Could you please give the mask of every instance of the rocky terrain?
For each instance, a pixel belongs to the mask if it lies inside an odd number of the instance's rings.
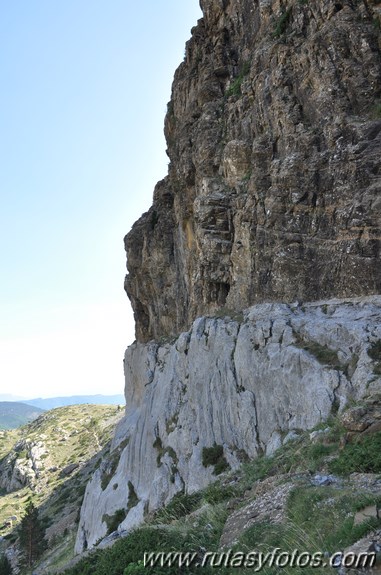
[[[170,162],[167,177],[156,185],[151,209],[137,221],[125,239],[128,271],[124,285],[134,307],[137,341],[125,352],[126,415],[115,432],[111,457],[104,460],[86,488],[76,544],[78,554],[110,536],[110,520],[120,523],[116,532],[123,536],[180,493],[191,494],[206,488],[221,473],[239,468],[243,461],[270,455],[298,434],[344,412],[352,402],[367,401],[380,391],[380,227],[381,77],[380,6],[376,2],[316,0],[257,1],[201,0],[203,17],[192,30],[183,62],[176,71],[164,124]]]
[[[187,43],[184,60],[176,72],[164,125],[170,163],[167,177],[155,187],[152,207],[135,224],[125,239],[128,273],[124,284],[135,313],[137,341],[127,349],[124,360],[126,409],[110,444],[79,471],[74,467],[80,458],[72,449],[66,466],[56,473],[78,474],[84,494],[75,541],[76,558],[67,567],[67,575],[141,575],[148,570],[141,562],[144,551],[193,550],[202,561],[206,551],[283,548],[331,553],[352,548],[368,551],[372,541],[381,541],[381,466],[381,272],[380,261],[381,190],[380,171],[381,143],[381,5],[373,0],[200,0],[203,14]],[[49,478],[41,462],[52,452],[38,436],[17,446],[1,463],[2,487],[8,491],[27,485],[36,489],[41,477]],[[42,562],[37,573],[52,574],[59,564]],[[179,572],[179,568],[155,568],[155,574]],[[232,573],[221,565],[216,572],[211,566],[202,572]],[[73,538],[62,554],[73,550]],[[279,570],[270,568],[262,572],[273,575]],[[291,572],[316,573],[315,568]],[[200,572],[192,566],[183,573]],[[329,566],[320,573],[333,573]]]
[[[77,553],[90,548],[109,534],[107,516],[118,516],[119,532],[128,531],[142,522],[147,514],[168,503],[175,494],[181,492],[192,493],[204,488],[226,469],[238,469],[242,462],[264,454],[269,455],[299,432],[312,428],[349,405],[379,393],[381,380],[381,295],[366,298],[320,302],[302,305],[259,304],[245,310],[241,318],[203,317],[196,320],[189,332],[184,332],[172,343],[135,343],[127,349],[125,360],[126,382],[126,414],[116,430],[111,455],[97,469],[87,487],[82,507],[76,545]]]
[[[285,437],[282,446],[269,456],[262,455],[244,463],[237,470],[225,470],[216,476],[214,482],[198,492],[178,493],[165,507],[146,515],[144,524],[130,532],[114,533],[106,544],[110,548],[87,552],[65,571],[65,575],[81,575],[88,572],[94,575],[143,575],[147,573],[174,575],[181,573],[195,574],[199,573],[229,575],[233,573],[261,572],[267,575],[275,575],[280,572],[279,566],[266,564],[260,569],[258,563],[246,568],[243,563],[244,554],[255,551],[269,554],[277,548],[284,561],[284,552],[317,553],[323,562],[320,568],[304,566],[282,567],[281,572],[287,575],[311,575],[315,573],[332,575],[338,571],[329,566],[328,561],[336,552],[367,554],[373,543],[381,540],[381,420],[380,397],[379,393],[347,409],[340,415],[333,415],[309,432],[298,431]],[[152,552],[180,551],[189,553],[194,558],[192,563],[180,569],[176,561],[163,567],[143,565],[143,555],[148,549]],[[339,572],[351,575],[378,574],[381,570],[378,558],[373,569],[343,569]],[[200,565],[209,555],[209,559],[200,570]],[[236,563],[224,563],[228,558]]]
[[[137,340],[142,341],[175,335],[189,328],[196,317],[214,313],[222,307],[238,311],[260,301],[310,301],[331,297],[345,297],[379,293],[381,288],[380,255],[380,185],[381,123],[380,4],[374,1],[330,0],[202,0],[203,17],[193,29],[183,62],[176,72],[165,122],[165,131],[170,161],[168,176],[156,186],[152,208],[139,219],[125,239],[128,269],[125,285],[135,312]]]
[[[86,484],[96,467],[109,448],[111,436],[116,424],[123,414],[123,410],[115,406],[83,405],[60,408],[46,412],[33,422],[19,429],[0,432],[0,551],[6,550],[15,568],[19,563],[18,528],[27,504],[31,496],[35,505],[39,507],[40,515],[46,529],[45,536],[49,548],[43,558],[44,572],[50,573],[52,566],[71,558],[74,550],[74,541],[78,523],[79,512]]]

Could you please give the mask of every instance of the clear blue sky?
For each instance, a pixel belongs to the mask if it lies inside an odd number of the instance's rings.
[[[122,357],[124,349],[134,338],[133,320],[123,288],[125,265],[123,238],[139,215],[150,207],[154,184],[167,173],[163,123],[174,71],[183,59],[185,42],[201,14],[197,0],[19,0],[0,3],[0,200],[0,392],[32,397],[89,393],[117,393],[123,391]]]

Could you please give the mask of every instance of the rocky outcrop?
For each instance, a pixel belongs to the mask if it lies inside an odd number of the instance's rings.
[[[43,441],[33,441],[29,439],[23,439],[18,442],[10,453],[0,463],[0,488],[7,492],[11,492],[27,486],[34,488],[43,469],[43,460],[47,455],[47,448]]]
[[[241,317],[203,317],[196,320],[190,331],[183,333],[171,343],[134,343],[125,354],[126,398],[126,415],[117,428],[111,452],[96,471],[87,487],[82,508],[76,546],[77,552],[93,546],[118,526],[118,532],[127,531],[142,521],[146,514],[165,504],[179,491],[192,492],[203,488],[225,470],[237,468],[242,461],[262,453],[270,454],[301,430],[312,428],[331,414],[342,411],[349,399],[356,401],[379,392],[381,380],[381,296],[343,301],[337,300],[306,304],[260,304],[247,309]]]
[[[189,328],[194,319],[222,308],[239,310],[261,301],[310,301],[330,297],[349,297],[381,292],[380,242],[381,188],[380,176],[381,128],[380,3],[368,0],[253,0],[201,0],[204,17],[199,21],[186,48],[185,59],[176,72],[164,127],[170,161],[168,176],[156,186],[152,208],[139,219],[125,239],[129,272],[125,284],[135,312],[137,340],[146,341],[176,334]]]

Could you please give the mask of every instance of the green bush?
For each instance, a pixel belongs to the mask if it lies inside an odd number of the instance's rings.
[[[250,62],[244,62],[241,69],[239,74],[230,85],[226,92],[226,97],[235,96],[237,97],[242,95],[241,89],[241,85],[245,76],[249,73],[250,69]]]
[[[215,444],[211,447],[204,447],[202,451],[202,463],[204,467],[208,467],[209,465],[213,465],[214,469],[213,474],[218,475],[229,468],[229,465],[226,460],[224,456],[223,446]]]
[[[102,522],[105,522],[107,526],[107,535],[108,535],[117,530],[118,526],[123,522],[126,517],[126,510],[122,508],[121,508],[117,510],[116,510],[114,514],[111,515],[105,514],[102,516]]]

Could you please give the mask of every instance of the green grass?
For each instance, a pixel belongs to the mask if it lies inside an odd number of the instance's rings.
[[[156,523],[170,522],[170,521],[179,519],[186,516],[200,506],[202,501],[202,496],[200,491],[192,494],[187,494],[180,492],[175,495],[168,505],[155,512],[153,520]]]
[[[381,472],[381,432],[362,435],[351,443],[346,444],[343,449],[339,454],[337,458],[330,462],[329,466],[330,472],[342,475],[347,475],[353,472],[372,473],[377,473]]]
[[[185,568],[179,572],[178,567],[155,568],[143,567],[142,560],[145,551],[197,551],[203,548],[211,552],[217,551],[224,524],[228,515],[227,502],[233,502],[235,508],[253,501],[255,496],[249,492],[257,482],[272,476],[278,476],[275,485],[287,480],[287,473],[293,474],[294,486],[287,501],[284,524],[275,524],[264,521],[256,523],[243,532],[232,551],[270,551],[277,547],[284,551],[292,551],[296,548],[308,552],[333,552],[350,545],[374,529],[381,528],[381,522],[374,518],[369,519],[360,524],[354,524],[355,513],[370,505],[381,505],[381,498],[371,493],[360,492],[343,479],[333,486],[315,486],[308,481],[309,474],[329,472],[345,476],[352,471],[381,471],[381,433],[359,436],[357,441],[339,450],[339,442],[345,432],[338,417],[333,417],[316,427],[329,430],[312,443],[309,439],[309,432],[301,433],[298,440],[287,443],[270,457],[262,456],[245,463],[233,474],[225,474],[200,492],[190,494],[178,493],[167,506],[147,518],[147,524],[139,528],[107,550],[94,552],[75,567],[66,571],[66,575],[142,575],[146,573],[165,574],[196,574],[201,572],[200,567]],[[215,444],[203,451],[203,465],[216,465],[223,455],[223,447]],[[329,568],[282,568],[284,575],[321,575],[332,573]],[[231,575],[232,570],[223,567],[213,568],[209,566],[202,569],[205,574]],[[276,568],[265,567],[260,571],[265,575],[277,575]],[[239,567],[233,569],[237,575],[245,574],[250,570]]]
[[[242,66],[240,71],[237,77],[233,81],[230,85],[226,92],[225,96],[228,97],[233,96],[238,97],[242,95],[241,86],[244,79],[248,74],[250,70],[250,62],[245,62]]]
[[[162,570],[158,567],[151,568],[142,566],[143,557],[145,552],[151,552],[160,551],[167,552],[175,550],[182,551],[194,551],[204,546],[211,550],[217,550],[218,543],[226,516],[226,511],[219,506],[199,516],[193,523],[178,522],[164,527],[147,526],[139,528],[131,532],[127,538],[118,541],[110,548],[103,551],[97,551],[82,560],[74,567],[65,571],[65,575],[118,575],[148,573],[176,575],[180,572],[178,566],[168,567]],[[180,573],[193,573],[191,569],[186,568]],[[213,571],[206,569],[202,572],[208,575]]]
[[[275,25],[273,34],[273,38],[278,38],[282,36],[285,32],[288,26],[289,22],[291,18],[292,11],[292,7],[291,7],[286,10],[282,12]]]

